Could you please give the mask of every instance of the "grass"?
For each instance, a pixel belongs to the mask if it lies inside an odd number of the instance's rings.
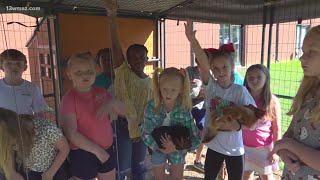
[[[303,74],[300,63],[298,60],[292,60],[283,62],[276,63],[272,63],[270,66],[271,86],[271,90],[274,94],[279,95],[285,96],[294,97],[300,84],[300,80],[302,79],[303,75]],[[279,97],[280,103],[281,103],[282,117],[282,133],[284,133],[287,129],[291,121],[292,117],[286,115],[286,114],[290,108],[292,101],[292,99],[288,99]],[[238,71],[244,78],[246,70],[246,69],[242,69]]]

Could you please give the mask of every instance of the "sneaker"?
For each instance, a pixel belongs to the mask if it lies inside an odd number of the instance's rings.
[[[203,162],[198,162],[194,161],[193,167],[202,172],[204,172],[204,164],[201,163]]]

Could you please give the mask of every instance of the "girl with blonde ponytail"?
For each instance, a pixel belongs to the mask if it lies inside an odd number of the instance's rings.
[[[200,142],[200,134],[193,120],[191,113],[192,105],[190,95],[190,83],[188,75],[185,69],[179,69],[171,67],[163,70],[159,69],[155,70],[153,77],[153,92],[154,98],[148,102],[145,112],[142,134],[142,138],[145,144],[152,150],[151,161],[153,165],[153,171],[155,180],[160,180],[165,179],[165,167],[168,160],[171,165],[170,179],[174,179],[179,180],[183,179],[183,169],[187,150],[177,150],[176,146],[173,142],[170,136],[166,135],[161,140],[163,148],[159,147],[152,135],[152,131],[156,128],[162,126],[183,126],[188,128],[191,141],[191,150],[195,150],[198,146]]]
[[[276,142],[273,151],[278,154],[284,163],[285,167],[282,175],[284,179],[316,179],[320,177],[320,142],[319,144],[320,136],[320,68],[320,27],[319,25],[312,28],[305,37],[302,48],[303,54],[300,59],[304,75],[288,115],[294,115],[289,128],[283,136],[284,138]]]

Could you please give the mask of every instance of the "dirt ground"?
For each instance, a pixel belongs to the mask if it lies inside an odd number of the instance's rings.
[[[186,161],[184,173],[184,177],[182,177],[186,180],[199,180],[204,178],[204,174],[200,171],[196,170],[198,169],[193,168],[193,162],[195,158],[195,154],[193,153],[188,153],[186,157]],[[150,157],[151,156],[147,155],[146,161],[149,170],[146,177],[147,177],[147,180],[152,180],[153,178],[152,172],[151,168],[152,168],[150,161]],[[280,180],[281,178],[281,172],[276,172],[274,175],[275,180]],[[204,164],[206,149],[205,147],[202,153],[202,161]],[[255,179],[257,180],[260,178],[257,176],[255,176]],[[165,173],[169,174],[168,171]],[[170,177],[166,178],[169,179],[169,178]]]

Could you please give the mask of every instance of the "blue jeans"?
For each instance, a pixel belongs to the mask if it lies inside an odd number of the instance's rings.
[[[128,127],[128,121],[124,118],[118,118],[118,120],[112,124],[115,134],[116,132],[117,143],[114,137],[114,142],[115,150],[117,154],[117,163],[116,167],[120,175],[120,179],[118,178],[119,176],[117,175],[117,180],[122,180],[126,179],[126,173],[128,169],[131,169],[131,180],[145,180],[145,175],[147,171],[147,166],[146,168],[145,162],[146,150],[147,150],[146,146],[142,140],[138,142],[132,142],[129,136]]]

